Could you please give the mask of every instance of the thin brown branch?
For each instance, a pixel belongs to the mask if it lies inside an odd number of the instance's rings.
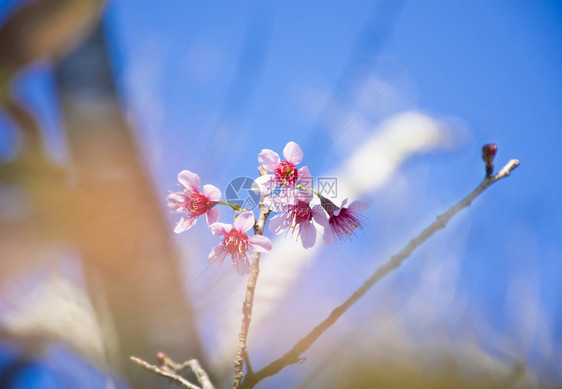
[[[259,273],[259,267],[260,253],[256,251],[253,255],[252,264],[247,286],[245,299],[242,306],[242,311],[243,315],[241,324],[241,328],[239,336],[239,346],[234,361],[234,379],[233,388],[236,389],[240,384],[244,374],[243,372],[244,358],[246,352],[247,342],[247,337],[251,321],[256,284]],[[270,213],[270,211],[261,201],[259,218],[254,227],[254,235],[263,235],[263,230],[268,217]]]
[[[167,378],[182,385],[187,388],[192,389],[203,389],[198,386],[191,383],[181,376],[172,371],[165,370],[157,366],[151,364],[143,360],[133,356],[129,357],[133,362],[142,367],[154,373]]]
[[[485,178],[481,184],[460,202],[452,207],[439,217],[406,245],[401,251],[396,254],[385,264],[380,267],[342,304],[333,310],[327,318],[318,325],[285,354],[262,369],[254,373],[248,373],[239,388],[252,388],[260,381],[279,372],[287,366],[297,363],[301,360],[301,354],[308,350],[313,343],[329,328],[356,302],[380,280],[392,271],[400,266],[405,259],[409,257],[412,252],[438,231],[444,228],[454,215],[471,204],[473,200],[494,183],[510,175],[511,171],[519,165],[519,160],[512,159],[494,176]]]

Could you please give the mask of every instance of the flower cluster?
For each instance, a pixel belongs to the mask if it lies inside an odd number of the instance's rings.
[[[323,228],[322,236],[325,244],[332,244],[336,238],[341,240],[353,236],[357,228],[362,228],[363,218],[358,212],[367,208],[369,203],[354,201],[346,207],[347,199],[338,207],[312,188],[312,177],[306,165],[297,170],[296,166],[303,160],[303,153],[299,145],[294,142],[288,142],[283,151],[284,160],[282,161],[277,153],[268,149],[262,150],[258,157],[264,171],[269,172],[256,179],[262,195],[266,196],[263,203],[271,210],[279,213],[270,220],[269,228],[272,233],[279,234],[285,231],[290,231],[301,241],[304,248],[310,248],[316,243],[317,231],[313,221]],[[315,194],[319,198],[320,204],[311,204]]]
[[[302,243],[305,249],[315,246],[318,234],[322,235],[324,244],[331,244],[336,240],[350,239],[358,228],[362,230],[364,218],[359,212],[367,208],[369,203],[354,201],[347,206],[347,198],[339,207],[312,188],[312,177],[307,166],[297,167],[303,159],[303,152],[296,142],[288,142],[283,151],[284,160],[274,151],[267,149],[262,150],[258,156],[260,176],[255,181],[261,197],[261,204],[277,214],[270,219],[269,230],[274,234],[289,233]],[[167,197],[167,204],[174,212],[184,214],[173,231],[179,233],[192,228],[200,216],[205,215],[212,234],[223,239],[210,252],[208,261],[221,265],[228,254],[232,263],[239,274],[246,274],[250,271],[252,257],[255,252],[269,253],[272,248],[272,242],[259,233],[249,237],[247,233],[256,223],[253,211],[241,208],[236,204],[221,201],[221,191],[213,185],[204,185],[201,193],[199,175],[183,169],[177,177],[185,189],[181,192],[172,192]],[[237,213],[233,225],[218,222],[219,210],[215,207],[219,204],[229,206]]]

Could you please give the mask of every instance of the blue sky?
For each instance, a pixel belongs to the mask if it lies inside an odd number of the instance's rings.
[[[562,67],[562,7],[555,1],[530,2],[430,1],[382,2],[378,1],[328,2],[187,2],[112,1],[108,5],[104,19],[118,88],[162,198],[175,186],[177,172],[185,168],[199,173],[203,181],[224,188],[231,178],[241,175],[255,176],[258,152],[264,147],[280,151],[289,139],[300,143],[313,173],[333,169],[363,140],[365,126],[373,125],[394,114],[412,109],[460,123],[458,148],[414,157],[399,172],[408,183],[411,203],[391,219],[381,217],[389,197],[383,192],[365,200],[373,202],[366,231],[341,250],[357,259],[359,269],[368,276],[380,262],[436,216],[469,192],[484,176],[479,147],[488,142],[498,143],[497,167],[513,157],[522,163],[513,176],[491,188],[475,204],[380,286],[383,292],[401,288],[396,304],[406,301],[436,250],[450,242],[461,258],[456,294],[466,297],[466,319],[483,316],[498,333],[514,334],[518,316],[513,312],[514,278],[536,292],[558,352],[562,343],[562,301],[559,280],[562,275],[561,190]],[[335,254],[325,249],[304,280],[318,286],[299,286],[299,291],[312,288],[313,297],[325,293],[337,302],[362,281],[353,270],[334,265]],[[38,67],[21,84],[20,92],[42,116],[54,154],[62,153],[55,104],[51,101],[52,81],[48,67]],[[533,345],[528,349],[535,366],[555,374],[554,361],[539,353]],[[201,225],[192,233],[201,235],[201,264],[192,267],[204,268],[206,252],[215,242]],[[353,126],[347,126],[394,80],[392,85]],[[320,286],[336,274],[342,277],[341,285],[327,289]],[[345,132],[319,159],[313,158],[328,146],[346,128]],[[201,113],[196,112],[176,91],[180,91]],[[349,314],[362,318],[358,310]],[[463,243],[454,244],[460,234]],[[201,290],[209,286],[202,279]],[[228,144],[217,131],[233,143]],[[402,233],[391,237],[389,231]],[[201,115],[217,128],[212,128]]]

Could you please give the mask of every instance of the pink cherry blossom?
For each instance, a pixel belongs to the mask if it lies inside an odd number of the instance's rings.
[[[336,239],[350,239],[352,235],[354,235],[357,228],[363,229],[362,223],[365,218],[357,212],[359,212],[368,208],[369,204],[365,202],[357,201],[350,203],[348,207],[344,207],[347,203],[347,199],[343,200],[341,207],[337,207],[335,204],[325,197],[321,197],[321,202],[322,206],[329,215],[328,225],[324,230],[323,240],[326,245],[331,244]]]
[[[312,220],[326,228],[328,225],[328,220],[326,214],[320,206],[311,206],[310,202],[312,199],[312,193],[303,191],[299,191],[294,197],[291,204],[287,208],[286,212],[279,213],[270,220],[269,228],[274,234],[278,234],[290,228],[301,242],[304,248],[308,248],[313,247],[316,241],[317,232]]]
[[[183,170],[178,175],[178,180],[185,188],[183,192],[172,192],[167,197],[167,206],[172,209],[175,213],[186,213],[177,224],[174,230],[175,233],[180,233],[189,229],[194,226],[199,216],[206,215],[206,221],[209,226],[216,222],[219,216],[219,209],[214,207],[221,197],[221,193],[219,189],[212,185],[204,185],[202,194],[200,191],[200,179],[198,175],[187,170]]]
[[[258,156],[258,160],[262,167],[273,174],[267,174],[259,177],[255,181],[263,195],[269,194],[276,186],[285,187],[295,187],[301,176],[304,168],[298,169],[295,167],[302,161],[303,153],[299,145],[292,141],[287,143],[283,151],[284,160],[282,161],[277,153],[269,149],[263,149]]]
[[[227,254],[231,255],[232,263],[237,271],[241,276],[250,272],[251,259],[254,252],[260,252],[269,253],[272,248],[272,242],[266,237],[259,235],[248,236],[245,232],[253,227],[255,222],[254,215],[251,211],[247,211],[240,214],[235,220],[233,225],[222,223],[216,223],[211,226],[211,231],[214,236],[222,236],[223,240],[210,251],[209,258],[210,263],[215,263],[222,264]]]

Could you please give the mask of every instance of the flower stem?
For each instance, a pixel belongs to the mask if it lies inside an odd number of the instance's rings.
[[[301,185],[297,185],[297,189],[299,189],[309,191],[311,192],[320,198],[324,197],[317,191],[312,188]]]
[[[214,203],[218,204],[225,205],[232,208],[235,211],[239,212],[241,211],[241,207],[237,204],[233,204],[223,201],[217,201]]]
[[[234,362],[234,378],[233,389],[238,388],[244,375],[243,372],[244,359],[246,354],[247,343],[247,337],[250,325],[253,307],[254,296],[257,280],[259,273],[259,268],[260,252],[254,252],[253,257],[252,264],[247,286],[245,299],[242,308],[243,318],[242,316],[241,328],[239,336],[239,345]],[[263,235],[265,224],[270,213],[270,209],[263,205],[263,200],[260,204],[260,213],[259,218],[254,227],[254,235]]]

